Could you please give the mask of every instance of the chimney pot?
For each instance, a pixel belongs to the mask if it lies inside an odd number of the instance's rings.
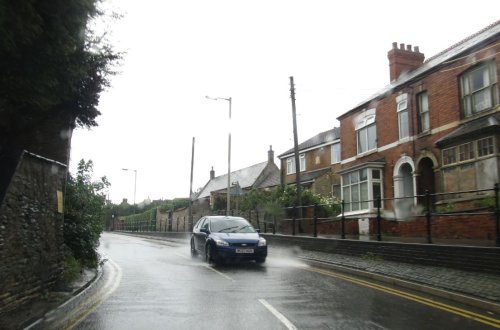
[[[407,46],[403,43],[399,43],[399,48],[397,48],[397,43],[393,42],[392,47],[389,51],[387,55],[389,60],[390,76],[391,82],[397,79],[402,73],[411,71],[419,67],[423,64],[425,57],[423,53],[420,53],[419,47],[417,46],[414,47],[414,51],[412,51],[412,45],[407,45]]]

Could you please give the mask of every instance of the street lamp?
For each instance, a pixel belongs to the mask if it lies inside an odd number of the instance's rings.
[[[230,177],[231,149],[231,134],[230,125],[229,123],[228,141],[228,165],[227,186],[227,208],[226,215],[230,216],[230,189],[231,181]],[[232,99],[231,97],[227,98],[221,98],[219,97],[215,98],[207,96],[206,97],[207,99],[214,100],[224,100],[229,102],[229,122],[231,121],[231,111]]]
[[[132,169],[122,168],[122,170],[127,171],[134,171],[134,200],[133,202],[135,206],[136,203],[136,189],[137,175],[137,171],[136,169]]]

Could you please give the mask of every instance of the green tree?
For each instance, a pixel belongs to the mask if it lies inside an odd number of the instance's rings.
[[[89,29],[91,20],[102,14],[98,7],[99,0],[5,0],[0,3],[0,73],[0,144],[21,144],[20,147],[26,148],[26,144],[34,143],[32,132],[56,119],[68,128],[73,127],[91,127],[97,125],[96,118],[100,113],[97,108],[100,94],[108,85],[113,66],[119,60],[121,55],[114,52],[105,39],[97,35]]]
[[[69,173],[66,189],[66,193],[64,223],[64,241],[66,245],[71,251],[74,257],[79,261],[82,266],[86,266],[93,267],[97,265],[98,259],[97,249],[101,232],[102,233],[104,226],[103,218],[105,205],[105,191],[110,185],[105,176],[94,182],[92,178],[93,172],[93,162],[90,160],[86,162],[83,158],[79,163],[75,178]]]

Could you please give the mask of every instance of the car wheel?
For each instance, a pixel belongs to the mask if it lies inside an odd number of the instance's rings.
[[[210,264],[212,261],[212,257],[211,248],[210,244],[207,244],[205,250],[205,261]]]
[[[198,256],[198,253],[195,248],[194,242],[195,241],[191,240],[191,245],[190,243],[191,249],[191,257],[195,258],[196,257]]]
[[[263,258],[258,258],[254,261],[256,261],[256,263],[260,264],[265,263],[266,258],[265,257]]]

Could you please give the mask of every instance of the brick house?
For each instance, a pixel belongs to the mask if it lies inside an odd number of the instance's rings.
[[[498,83],[500,60],[500,20],[427,60],[417,47],[394,43],[388,53],[390,73],[390,84],[376,94],[340,116],[341,165],[340,169],[342,196],[346,203],[346,215],[355,218],[369,218],[375,216],[374,199],[378,196],[385,198],[408,198],[404,208],[413,207],[422,201],[415,196],[430,192],[449,192],[484,189],[491,189],[499,178],[499,163],[498,159],[500,118],[499,93]],[[396,202],[385,200],[383,206],[386,210],[392,210]],[[456,196],[445,196],[441,202],[457,201]],[[461,196],[460,201],[475,199],[477,195]],[[393,214],[398,217],[397,204]]]
[[[340,177],[334,173],[340,169],[340,130],[338,127],[320,133],[306,140],[298,145],[300,168],[300,181],[302,186],[309,189],[313,192],[329,197],[334,196],[340,197]],[[281,166],[281,183],[285,185],[296,183],[296,175],[295,156],[294,147],[283,153],[278,156]]]
[[[230,190],[231,196],[231,209],[236,208],[237,199],[233,196],[241,195],[252,189],[268,189],[280,185],[279,176],[280,170],[274,162],[274,152],[271,146],[268,152],[268,160],[236,171],[232,171],[230,177],[232,185]],[[193,202],[193,219],[196,220],[202,215],[206,215],[214,208],[217,198],[224,200],[224,208],[226,204],[227,186],[228,181],[227,173],[216,177],[213,168],[210,172],[210,179],[197,195]]]

